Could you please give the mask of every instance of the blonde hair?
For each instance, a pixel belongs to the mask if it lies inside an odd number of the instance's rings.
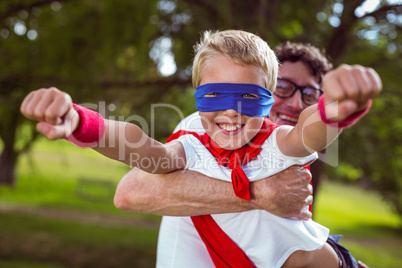
[[[229,59],[232,62],[241,66],[251,65],[257,67],[265,81],[265,87],[272,91],[274,91],[276,87],[278,68],[278,61],[275,55],[266,42],[256,35],[240,30],[227,30],[225,31],[217,31],[213,32],[209,31],[205,31],[199,42],[194,47],[195,56],[193,63],[192,78],[193,86],[195,87],[199,86],[203,75],[203,72],[209,59],[216,57],[214,56],[222,55]]]

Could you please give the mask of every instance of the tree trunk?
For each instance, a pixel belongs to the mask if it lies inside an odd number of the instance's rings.
[[[326,50],[329,55],[332,59],[335,62],[343,56],[346,52],[347,47],[350,43],[350,39],[352,35],[353,28],[358,21],[358,19],[354,13],[357,7],[361,5],[365,0],[353,0],[349,1],[343,1],[343,10],[342,14],[340,18],[342,23],[338,26],[340,27],[335,28],[329,40],[327,49]]]
[[[14,142],[11,143],[5,142],[3,150],[0,157],[0,184],[4,184],[8,185],[13,186],[15,181],[15,171],[17,156],[17,152],[15,152],[14,147]]]
[[[3,150],[0,156],[0,184],[14,185],[15,179],[15,170],[17,159],[19,153],[15,150],[16,132],[17,134],[18,119],[17,121],[19,109],[15,109],[13,110],[8,110],[5,114],[9,116],[2,121],[0,127],[0,137],[3,143]]]

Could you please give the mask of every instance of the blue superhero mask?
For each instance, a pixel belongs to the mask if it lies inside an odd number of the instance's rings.
[[[217,83],[211,83],[209,84],[205,84],[196,88],[197,90],[194,95],[196,100],[196,108],[198,111],[207,112],[231,109],[235,110],[240,113],[252,117],[269,117],[270,111],[274,101],[272,94],[269,90],[261,86],[254,84]],[[244,94],[255,94],[260,98],[245,98]],[[210,93],[218,93],[214,96],[208,97],[204,95]]]

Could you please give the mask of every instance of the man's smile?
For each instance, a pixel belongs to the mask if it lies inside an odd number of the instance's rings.
[[[288,121],[296,124],[298,121],[298,117],[294,117],[287,115],[279,113],[278,112],[277,117],[280,118],[282,120]]]

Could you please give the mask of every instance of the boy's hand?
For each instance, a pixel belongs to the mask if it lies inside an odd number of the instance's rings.
[[[47,89],[39,89],[28,94],[22,103],[20,109],[22,114],[27,118],[39,122],[36,128],[50,140],[61,139],[67,137],[75,131],[78,126],[79,120],[79,114],[73,109],[71,97],[66,93],[59,90],[56,88],[52,87]]]
[[[344,64],[329,72],[324,76],[323,81],[325,111],[328,119],[335,122],[344,120],[355,113],[365,109],[369,100],[377,96],[380,92],[382,88],[382,83],[380,78],[374,69],[356,65],[351,66]]]

